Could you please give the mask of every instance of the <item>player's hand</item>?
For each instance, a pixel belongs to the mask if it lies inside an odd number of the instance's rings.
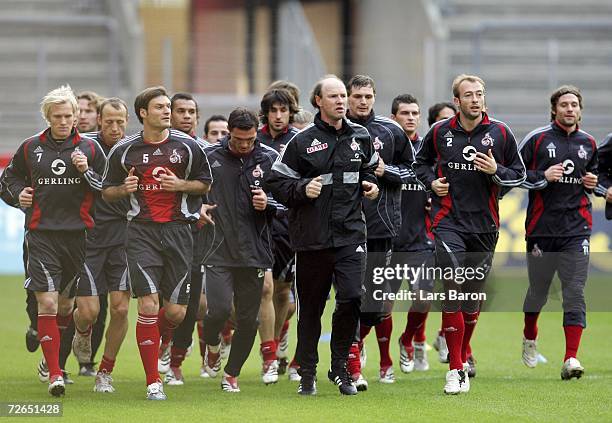
[[[382,158],[379,157],[379,159],[377,167],[374,172],[377,177],[381,177],[384,175],[385,169],[385,164]]]
[[[166,191],[175,192],[182,191],[183,187],[184,181],[176,176],[169,168],[165,168],[166,172],[162,174],[160,180],[161,184],[161,188]]]
[[[590,172],[588,172],[582,177],[582,181],[585,188],[593,190],[597,185],[598,179],[597,175],[594,174]]]
[[[605,196],[606,201],[612,203],[612,186],[608,188],[606,194],[606,198]]]
[[[199,220],[198,218],[198,224],[203,225],[201,226],[209,224],[211,225],[215,225],[211,212],[218,207],[217,206],[216,204],[203,204],[201,208]]]
[[[33,198],[34,190],[32,187],[25,187],[20,193],[18,197],[20,206],[24,208],[28,208],[32,206],[33,202]]]
[[[449,186],[450,184],[446,182],[446,177],[442,177],[432,181],[431,186],[432,190],[438,197],[442,197],[447,195],[449,190]]]
[[[490,148],[487,154],[481,153],[482,152],[477,152],[475,157],[474,162],[476,169],[480,171],[489,175],[494,175],[497,169],[497,164],[493,155],[493,154]]]
[[[268,199],[266,194],[261,188],[257,188],[255,189],[251,189],[252,194],[252,203],[255,210],[260,211],[264,211],[266,208]]]
[[[372,200],[376,199],[378,197],[379,191],[378,187],[376,184],[366,181],[362,181],[363,194],[367,199]]]
[[[557,163],[557,164],[550,166],[545,172],[545,177],[548,182],[557,182],[563,175],[564,168],[562,163]]]
[[[134,175],[135,170],[133,166],[129,172],[127,177],[124,180],[124,185],[125,191],[129,194],[130,194],[136,191],[138,187],[139,178],[138,177]]]
[[[321,192],[322,186],[322,178],[323,177],[319,176],[317,177],[312,179],[306,186],[306,196],[309,198],[314,199],[318,198]]]
[[[80,173],[85,173],[88,169],[88,162],[87,157],[80,151],[75,151],[77,150],[73,151],[71,155],[71,159],[73,164],[77,169]]]

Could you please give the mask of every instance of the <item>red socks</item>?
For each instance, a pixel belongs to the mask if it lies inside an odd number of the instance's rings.
[[[55,376],[62,376],[62,372],[59,366],[60,334],[58,327],[56,315],[52,314],[39,314],[37,327],[40,344],[46,362],[49,370],[50,379]]]
[[[537,321],[539,317],[539,312],[525,312],[524,315],[524,331],[523,331],[525,339],[530,340],[536,340],[538,331]]]
[[[360,356],[359,343],[353,342],[350,348],[347,363],[347,370],[350,375],[360,374],[361,372]]]
[[[565,354],[564,361],[571,357],[576,358],[578,348],[580,343],[581,337],[583,330],[582,326],[571,325],[569,326],[564,326],[565,337],[566,341],[566,350]]]
[[[57,315],[56,318],[57,325],[60,332],[64,331],[69,325],[72,320],[72,313],[69,314],[65,316]]]
[[[172,340],[174,329],[179,325],[177,325],[166,318],[165,310],[163,307],[159,309],[158,315],[158,319],[159,331],[161,337],[162,345],[165,346],[169,345]]]
[[[463,312],[464,328],[464,333],[462,342],[461,357],[462,363],[467,362],[467,358],[471,353],[470,345],[469,344],[477,323],[479,315],[479,312],[473,313],[469,313]]]
[[[184,361],[187,351],[187,349],[180,348],[173,346],[171,348],[171,356],[170,367],[173,368],[177,368],[181,367],[183,361]]]
[[[462,312],[450,312],[452,313],[442,312],[442,324],[449,352],[450,361],[449,368],[451,370],[455,369],[459,370],[463,369],[463,365],[461,353],[464,333],[464,320]]]
[[[262,355],[264,361],[276,360],[277,359],[276,352],[277,345],[275,341],[273,340],[269,340],[271,341],[266,341],[260,344],[260,351]]]
[[[145,372],[147,386],[160,380],[157,365],[159,349],[160,335],[158,324],[158,316],[139,313],[136,326],[136,337],[141,358]]]
[[[110,359],[105,356],[103,356],[98,371],[101,372],[106,372],[107,374],[111,374],[114,368],[115,362],[116,361]]]
[[[393,315],[389,314],[377,325],[376,324],[375,328],[380,354],[380,368],[386,368],[392,365],[392,361],[389,350],[389,347],[393,324],[392,321],[392,316]]]
[[[402,343],[406,348],[411,349],[412,347],[412,341],[419,342],[424,342],[425,338],[424,333],[425,325],[425,321],[427,317],[428,313],[412,312],[409,311],[408,313],[405,331],[401,337]],[[417,336],[418,331],[422,333],[419,336]],[[420,336],[422,340],[418,340],[419,337]]]

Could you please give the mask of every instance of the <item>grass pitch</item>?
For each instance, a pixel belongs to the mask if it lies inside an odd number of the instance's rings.
[[[369,390],[354,397],[340,397],[335,386],[326,380],[326,370],[329,363],[329,344],[321,341],[318,392],[316,397],[301,397],[296,394],[297,385],[282,377],[276,385],[264,386],[259,378],[260,360],[257,352],[258,340],[240,378],[241,394],[230,394],[220,391],[219,379],[200,379],[199,374],[200,359],[197,349],[184,362],[185,386],[165,388],[168,398],[166,402],[150,402],[145,399],[144,374],[135,342],[135,303],[132,302],[129,332],[118,358],[114,373],[116,394],[99,394],[92,392],[93,378],[77,377],[77,365],[73,356],[68,359],[67,370],[73,374],[76,384],[67,386],[67,394],[63,399],[63,421],[139,421],[153,422],[162,421],[279,421],[304,422],[327,421],[519,421],[612,421],[612,368],[610,364],[612,355],[612,313],[590,313],[578,356],[587,371],[582,379],[565,382],[559,379],[564,349],[561,313],[544,313],[540,319],[539,350],[548,360],[548,364],[541,364],[535,369],[528,369],[521,363],[522,313],[482,313],[472,345],[478,362],[478,373],[468,394],[450,397],[443,394],[444,377],[447,367],[439,362],[433,349],[429,355],[431,370],[407,375],[400,372],[397,339],[405,323],[406,313],[394,313],[392,348],[397,380],[393,385],[378,384],[378,351],[374,334],[367,338],[368,364],[364,373],[370,384]],[[46,402],[54,401],[47,392],[47,386],[38,381],[35,368],[41,356],[40,349],[34,354],[26,352],[23,335],[27,326],[22,277],[0,277],[3,293],[0,311],[0,332],[3,338],[0,353],[0,402],[17,401]],[[440,323],[440,313],[432,313],[427,323],[428,342],[432,342]],[[324,319],[324,332],[328,332],[332,305],[330,301]],[[295,322],[292,320],[291,351],[295,346]]]

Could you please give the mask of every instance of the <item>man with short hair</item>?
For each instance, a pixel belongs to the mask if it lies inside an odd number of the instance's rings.
[[[363,341],[374,325],[380,352],[379,382],[393,384],[395,380],[389,348],[392,329],[392,317],[389,305],[373,299],[372,273],[374,268],[390,264],[393,238],[397,236],[401,223],[401,185],[416,181],[412,168],[414,153],[411,143],[398,123],[386,117],[375,114],[373,109],[376,93],[373,79],[365,75],[356,75],[347,82],[348,102],[348,110],[347,117],[353,122],[361,125],[367,129],[373,141],[373,146],[379,157],[379,162],[375,172],[380,192],[377,201],[363,200],[363,205],[367,226],[367,250],[369,254],[366,273],[366,297],[361,307],[359,339],[352,345],[349,358],[348,369],[358,390],[366,390],[368,385],[361,372],[360,354],[364,358]]]
[[[563,380],[582,377],[584,369],[577,357],[582,332],[586,325],[586,309],[584,290],[588,275],[592,219],[591,204],[588,194],[597,188],[597,147],[593,137],[579,128],[582,115],[583,99],[579,89],[573,86],[564,85],[555,90],[550,97],[550,124],[533,131],[525,137],[520,146],[521,155],[527,166],[527,178],[522,187],[529,189],[529,202],[525,221],[529,286],[524,302],[523,363],[532,369],[538,364],[536,344],[538,331],[537,322],[541,309],[546,304],[549,287],[556,272],[561,280],[563,303],[563,323],[566,345],[561,374]]]
[[[316,82],[311,97],[311,104],[318,109],[314,124],[296,134],[286,146],[281,158],[274,164],[268,180],[274,196],[289,208],[289,231],[292,248],[296,251],[296,286],[298,302],[298,338],[297,357],[301,378],[298,394],[305,395],[316,395],[316,367],[318,360],[317,346],[321,332],[321,318],[333,280],[336,291],[336,306],[332,319],[331,351],[332,357],[328,378],[337,385],[341,394],[354,395],[358,392],[346,368],[350,346],[358,328],[362,289],[366,260],[366,230],[362,215],[362,198],[375,199],[378,193],[374,172],[379,162],[369,134],[365,128],[346,119],[347,95],[345,86],[337,76],[329,75]]]
[[[83,91],[77,94],[77,98],[79,107],[79,111],[77,128],[80,133],[87,133],[96,132],[98,129],[98,107],[103,99],[96,93],[92,91]]]
[[[151,400],[165,400],[166,396],[158,372],[158,356],[161,336],[169,339],[168,332],[176,327],[184,318],[191,288],[190,275],[193,250],[193,240],[189,224],[198,220],[203,194],[209,191],[212,180],[206,156],[192,138],[182,132],[170,129],[171,102],[164,87],[152,87],[144,90],[136,97],[134,106],[136,115],[143,126],[142,132],[126,138],[114,146],[109,155],[104,181],[103,198],[110,203],[129,196],[131,208],[127,213],[126,250],[131,289],[138,300],[138,319],[136,327],[136,338],[146,376],[147,398]],[[159,298],[160,292],[164,302],[161,308]]]
[[[101,197],[100,193],[96,193],[94,219],[97,225],[88,232],[85,261],[77,285],[76,309],[73,314],[75,325],[75,333],[73,343],[73,350],[80,363],[90,361],[92,352],[92,326],[99,317],[101,304],[100,297],[110,295],[110,320],[106,332],[106,340],[103,357],[96,375],[94,391],[102,393],[114,392],[111,374],[114,368],[116,358],[128,328],[129,288],[124,246],[125,240],[125,214],[130,207],[126,199],[116,203],[107,203]],[[109,98],[101,103],[98,118],[99,132],[90,135],[97,143],[106,156],[117,142],[124,137],[128,121],[128,108],[126,103],[118,98]]]
[[[229,317],[234,303],[236,319],[236,329],[232,339],[232,345],[221,381],[222,391],[234,393],[239,392],[238,376],[252,348],[258,325],[257,317],[261,301],[265,269],[272,267],[271,234],[272,219],[280,205],[266,194],[267,186],[264,177],[270,170],[278,155],[275,150],[257,141],[258,120],[255,114],[244,108],[236,108],[230,115],[228,121],[229,137],[206,149],[216,183],[214,190],[208,197],[209,208],[205,217],[208,223],[205,227],[207,249],[203,262],[206,266],[206,288],[208,307],[203,320],[203,336],[207,346],[207,360],[206,371],[214,378],[221,369],[220,345],[221,341],[219,333]]]
[[[41,103],[41,112],[49,127],[21,144],[3,175],[3,182],[12,198],[17,198],[20,206],[26,210],[25,220],[28,261],[28,277],[24,287],[35,292],[38,305],[38,334],[49,373],[49,391],[54,397],[65,394],[65,382],[59,365],[60,327],[66,327],[70,321],[74,299],[74,285],[84,260],[86,231],[93,228],[93,192],[102,189],[101,177],[105,164],[104,154],[95,141],[83,137],[74,129],[79,106],[70,86],[62,86],[46,94]]]
[[[469,391],[470,383],[467,373],[467,348],[476,325],[481,302],[477,299],[453,300],[449,297],[450,292],[476,294],[482,292],[487,275],[490,270],[499,230],[499,215],[498,204],[501,188],[519,186],[525,179],[525,168],[517,149],[516,141],[508,126],[504,123],[490,118],[484,110],[485,102],[485,82],[475,75],[460,75],[453,81],[452,90],[455,104],[460,110],[455,117],[438,122],[429,130],[417,155],[415,169],[420,181],[431,191],[434,240],[437,266],[450,269],[473,269],[472,275],[477,275],[464,280],[463,275],[443,280],[446,298],[442,303],[443,328],[448,346],[450,362],[444,389],[445,394],[456,394]]]
[[[393,262],[402,265],[406,264],[413,268],[433,265],[433,235],[430,230],[431,219],[427,210],[429,199],[423,184],[411,182],[402,184],[401,199],[402,221],[398,234],[393,240]],[[432,292],[434,283],[433,279],[423,276],[416,280],[408,281],[410,290],[418,295],[413,301],[407,315],[406,326],[398,341],[400,352],[400,368],[402,372],[407,373],[414,371],[425,371],[429,369],[426,347],[425,326],[431,303],[420,299],[424,297],[419,291]],[[403,94],[394,98],[392,104],[391,117],[401,125],[406,135],[412,144],[414,150],[418,151],[421,147],[422,139],[417,132],[420,122],[421,115],[418,101],[413,95]]]
[[[227,119],[222,115],[213,115],[208,119],[207,119],[204,125],[204,138],[208,143],[213,144],[217,143],[221,138],[226,137],[229,133],[227,125]]]
[[[261,340],[260,352],[263,360],[262,373],[262,379],[265,384],[277,383],[279,371],[279,358],[283,360],[283,368],[287,367],[287,347],[277,353],[277,348],[280,343],[281,330],[287,335],[288,324],[286,320],[291,286],[294,278],[293,266],[295,254],[290,245],[287,215],[285,210],[278,213],[273,220],[272,230],[274,261],[272,272],[266,272],[260,311],[260,321],[259,332]],[[290,92],[285,89],[270,89],[264,95],[260,103],[260,120],[263,125],[258,131],[258,140],[281,154],[289,141],[298,131],[290,125],[298,109],[294,99]]]

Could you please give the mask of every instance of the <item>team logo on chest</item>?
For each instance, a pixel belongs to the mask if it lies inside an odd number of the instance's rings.
[[[352,143],[351,141],[350,148],[354,151],[356,151],[360,149],[360,147],[355,138],[352,138]],[[381,147],[382,149],[382,144],[379,139],[378,143],[379,142],[381,145],[380,149]],[[375,149],[378,150],[378,149],[375,145]],[[378,140],[378,137],[375,139]]]
[[[546,147],[547,149],[549,154],[549,158],[555,158],[556,156],[556,146],[552,142]]]
[[[384,143],[378,138],[380,137],[375,137],[373,144],[374,147],[376,151],[383,149],[384,147]],[[355,150],[354,147],[353,150]],[[352,148],[352,143],[351,146]]]
[[[175,164],[176,163],[181,163],[182,161],[182,159],[180,155],[175,148],[173,151],[169,159],[171,163]]]
[[[258,178],[263,177],[263,175],[264,173],[259,164],[257,164],[252,173],[252,174],[254,178]]]
[[[583,145],[580,145],[580,147],[577,154],[578,154],[578,157],[584,160],[585,159],[587,159],[588,154],[586,150],[585,150]]]
[[[494,140],[491,136],[489,132],[487,132],[482,139],[481,142],[483,146],[493,146],[494,144]]]
[[[310,146],[306,148],[306,150],[307,154],[311,154],[318,151],[321,151],[328,148],[328,144],[326,143],[322,143],[318,140],[315,138],[312,142]]]
[[[64,161],[63,160],[58,158],[53,161],[51,165],[51,169],[54,174],[59,176],[60,175],[64,174],[66,170],[66,165]]]

